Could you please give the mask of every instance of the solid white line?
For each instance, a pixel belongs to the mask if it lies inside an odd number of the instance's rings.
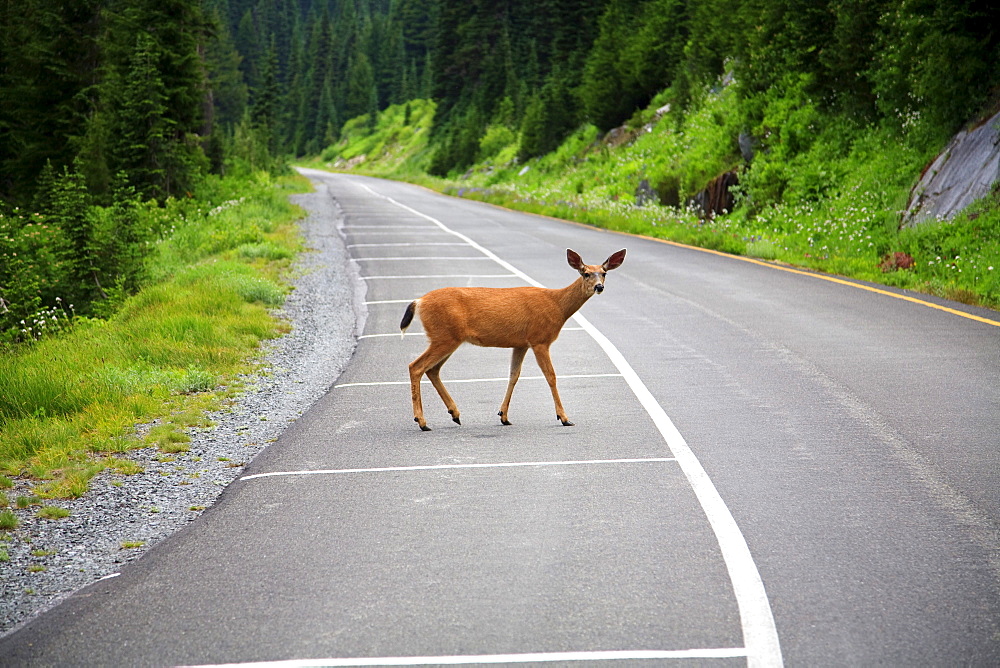
[[[434,230],[435,226],[419,225],[346,225],[341,228],[347,230],[358,229],[409,229]]]
[[[366,257],[350,258],[354,261],[453,261],[457,260],[470,261],[489,261],[490,258],[479,256],[470,257],[444,256],[436,257]]]
[[[630,459],[590,460],[545,461],[525,462],[485,463],[428,465],[347,469],[306,470],[273,472],[244,476],[239,479],[245,481],[262,478],[296,476],[372,473],[472,469],[505,468],[541,467],[595,465],[675,462],[675,458],[632,458]]]
[[[591,334],[623,375],[626,381],[657,427],[693,489],[717,538],[733,587],[739,610],[749,666],[783,666],[783,661],[775,623],[763,583],[746,541],[735,520],[718,491],[679,431],[628,362],[613,344],[582,315],[576,314],[573,318]],[[542,287],[539,283],[469,237],[449,228],[439,221],[391,198],[376,192],[364,184],[359,184],[367,191],[435,224],[441,229],[466,242],[530,284]]]
[[[406,380],[404,381],[377,381],[335,384],[332,389],[351,387],[386,386],[397,385],[409,385],[410,381]],[[580,374],[558,375],[557,380],[580,378],[618,378],[623,376],[619,373],[611,374]],[[447,379],[448,384],[459,383],[502,382],[507,382],[510,377],[498,377],[494,378],[454,379]],[[521,376],[519,380],[544,380],[544,376]],[[430,380],[422,380],[422,384],[430,384]]]
[[[436,656],[333,658],[220,664],[187,667],[187,668],[306,668],[364,666],[404,666],[533,663],[596,661],[661,660],[670,659],[735,658],[748,656],[745,648],[706,648],[682,650],[638,650],[555,652],[512,654]]]
[[[355,244],[348,244],[345,248],[374,247],[403,247],[426,246],[466,246],[467,244],[459,242],[416,242],[412,243],[396,242],[394,243],[377,243]]]
[[[393,304],[410,303],[416,299],[416,297],[412,299],[402,299],[386,300],[364,301],[365,305],[388,304]]]
[[[365,334],[358,337],[359,339],[374,338],[401,337],[401,333],[378,333],[376,334]],[[423,336],[426,334],[422,331],[416,332],[409,332],[409,331],[402,334],[402,336]],[[583,327],[563,327],[561,331],[585,331]],[[408,303],[413,300],[393,300],[393,303]],[[373,303],[387,303],[385,302],[366,302],[366,304]]]
[[[448,275],[389,275],[361,276],[362,280],[397,279],[456,278],[510,278],[517,277],[509,274],[450,274]]]

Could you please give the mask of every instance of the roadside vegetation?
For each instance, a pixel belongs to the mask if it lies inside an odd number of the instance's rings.
[[[204,414],[238,389],[237,374],[250,370],[261,340],[279,335],[284,327],[270,312],[284,301],[283,279],[301,243],[295,223],[301,213],[288,202],[288,195],[306,189],[301,178],[273,178],[261,171],[239,178],[206,177],[191,198],[170,200],[161,207],[142,207],[140,215],[151,219],[143,223],[169,231],[153,243],[145,260],[144,285],[135,295],[123,297],[108,317],[75,315],[72,305],[25,320],[17,343],[8,342],[0,358],[0,473],[7,477],[24,476],[36,481],[33,491],[38,498],[77,497],[85,493],[90,477],[107,468],[131,474],[138,471],[123,453],[138,447],[157,447],[167,454],[185,449],[187,427],[207,425]],[[139,424],[150,425],[143,434],[136,430]]]

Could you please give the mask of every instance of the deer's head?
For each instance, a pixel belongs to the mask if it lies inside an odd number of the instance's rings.
[[[583,289],[586,294],[600,294],[603,290],[607,272],[620,266],[624,260],[627,250],[623,249],[613,254],[601,265],[588,265],[584,264],[580,255],[571,249],[567,249],[567,258],[569,265],[580,273],[583,283]]]

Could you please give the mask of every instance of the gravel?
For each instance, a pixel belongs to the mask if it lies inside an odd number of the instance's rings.
[[[167,461],[154,447],[135,450],[124,456],[140,465],[144,471],[133,476],[104,471],[91,481],[89,491],[79,499],[47,502],[70,511],[67,518],[52,520],[37,518],[38,506],[14,510],[20,522],[8,541],[0,542],[0,634],[8,633],[84,586],[118,573],[124,563],[135,559],[199,516],[242,471],[242,466],[279,437],[283,430],[328,390],[349,361],[364,323],[363,289],[337,228],[343,215],[324,185],[315,182],[316,192],[292,198],[310,214],[300,225],[310,251],[299,256],[291,282],[294,289],[277,314],[292,325],[291,333],[263,345],[261,370],[243,379],[244,389],[231,405],[209,416],[215,426],[191,430],[190,451]],[[3,490],[11,500],[30,493],[30,482],[17,479],[14,489]]]

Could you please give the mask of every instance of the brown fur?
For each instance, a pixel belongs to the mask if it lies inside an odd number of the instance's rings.
[[[618,267],[624,261],[625,249],[615,253],[602,265],[584,265],[578,254],[568,249],[567,260],[581,277],[561,290],[530,287],[508,288],[444,288],[432,291],[409,305],[401,323],[401,329],[405,330],[415,314],[419,316],[429,340],[429,346],[409,367],[414,414],[414,419],[422,429],[429,430],[423,415],[420,381],[425,373],[445,404],[454,421],[460,425],[460,414],[456,404],[440,380],[441,367],[462,343],[513,349],[507,392],[499,413],[503,424],[508,425],[507,410],[527,350],[531,348],[551,390],[558,419],[566,426],[572,425],[565,414],[556,387],[556,378],[549,354],[549,347],[556,339],[565,323],[594,293],[602,291],[606,272]]]

